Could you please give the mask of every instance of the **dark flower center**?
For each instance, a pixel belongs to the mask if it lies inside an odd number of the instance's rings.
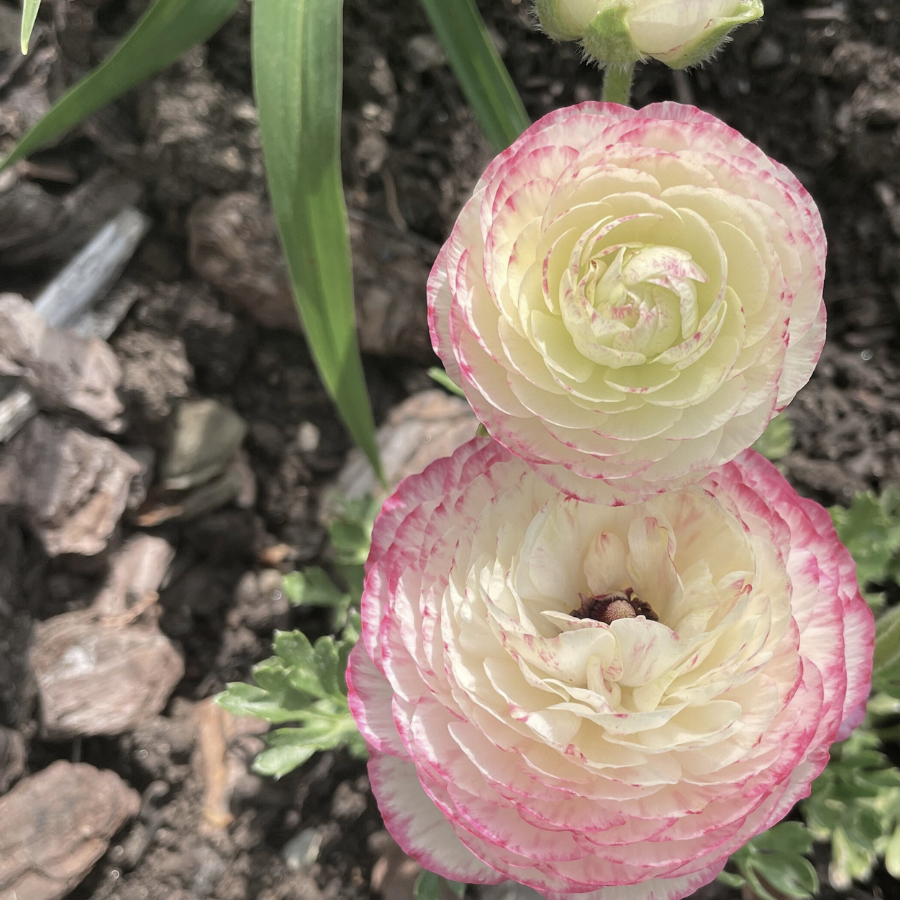
[[[588,618],[608,624],[618,619],[643,616],[652,621],[658,621],[658,617],[649,604],[636,597],[632,588],[628,588],[623,592],[615,592],[589,597],[580,593],[581,607],[569,613],[574,617],[582,619]]]

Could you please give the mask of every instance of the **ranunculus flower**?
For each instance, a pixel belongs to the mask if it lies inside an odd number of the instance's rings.
[[[799,497],[772,465],[751,450],[700,483],[632,506],[612,507],[566,498],[495,442],[479,437],[401,484],[376,521],[363,599],[363,638],[350,655],[350,707],[371,750],[370,780],[386,825],[403,849],[435,872],[460,881],[493,883],[510,877],[555,898],[586,894],[594,900],[676,900],[712,879],[735,849],[784,817],[827,763],[829,744],[850,732],[869,688],[874,636],[873,616],[857,590],[854,565],[822,506]]]
[[[680,104],[655,104],[638,111],[614,104],[586,103],[546,115],[487,168],[436,261],[429,282],[429,319],[434,348],[490,433],[561,490],[602,501],[595,479],[608,483],[607,502],[630,502],[696,479],[749,447],[810,377],[825,339],[825,311],[822,295],[825,243],[820,217],[810,196],[789,171],[713,116]]]
[[[549,36],[559,40],[581,40],[588,54],[604,65],[627,65],[650,56],[674,68],[694,65],[709,58],[737,26],[760,18],[763,13],[763,0],[536,0],[536,9],[543,28]]]

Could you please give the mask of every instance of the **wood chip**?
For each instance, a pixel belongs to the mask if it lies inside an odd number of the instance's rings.
[[[80,882],[106,850],[112,836],[138,812],[141,797],[112,772],[99,770],[89,765],[58,761],[42,771],[22,781],[0,800],[0,900],[59,900]]]

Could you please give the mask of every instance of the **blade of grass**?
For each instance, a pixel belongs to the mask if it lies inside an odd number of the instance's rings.
[[[20,39],[21,43],[21,51],[23,55],[28,53],[29,42],[35,23],[41,0],[24,0],[22,13]]]
[[[488,33],[484,22],[473,0],[421,0],[422,5],[446,53],[462,89],[495,151],[499,152],[506,148],[529,126],[530,122],[521,100],[503,63]]]
[[[263,149],[272,204],[287,262],[297,304],[315,363],[350,432],[382,478],[374,426],[356,336],[348,221],[341,180],[339,151],[342,84],[342,0],[259,0],[253,5],[252,36],[253,74]]]
[[[61,97],[47,113],[25,136],[0,166],[0,171],[66,131],[155,72],[169,65],[194,44],[204,41],[222,26],[235,10],[241,0],[156,0],[108,58]]]

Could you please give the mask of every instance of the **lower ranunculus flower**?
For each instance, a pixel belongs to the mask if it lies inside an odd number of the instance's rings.
[[[799,497],[773,466],[749,451],[698,484],[633,506],[612,507],[582,502],[558,493],[497,443],[477,438],[401,484],[376,521],[363,601],[363,638],[353,651],[348,672],[351,708],[372,752],[369,775],[386,825],[403,848],[433,871],[464,882],[493,883],[510,877],[555,898],[574,894],[604,900],[676,900],[714,878],[732,851],[785,816],[826,764],[830,743],[848,734],[868,693],[875,625],[858,591],[853,563],[821,506]]]

